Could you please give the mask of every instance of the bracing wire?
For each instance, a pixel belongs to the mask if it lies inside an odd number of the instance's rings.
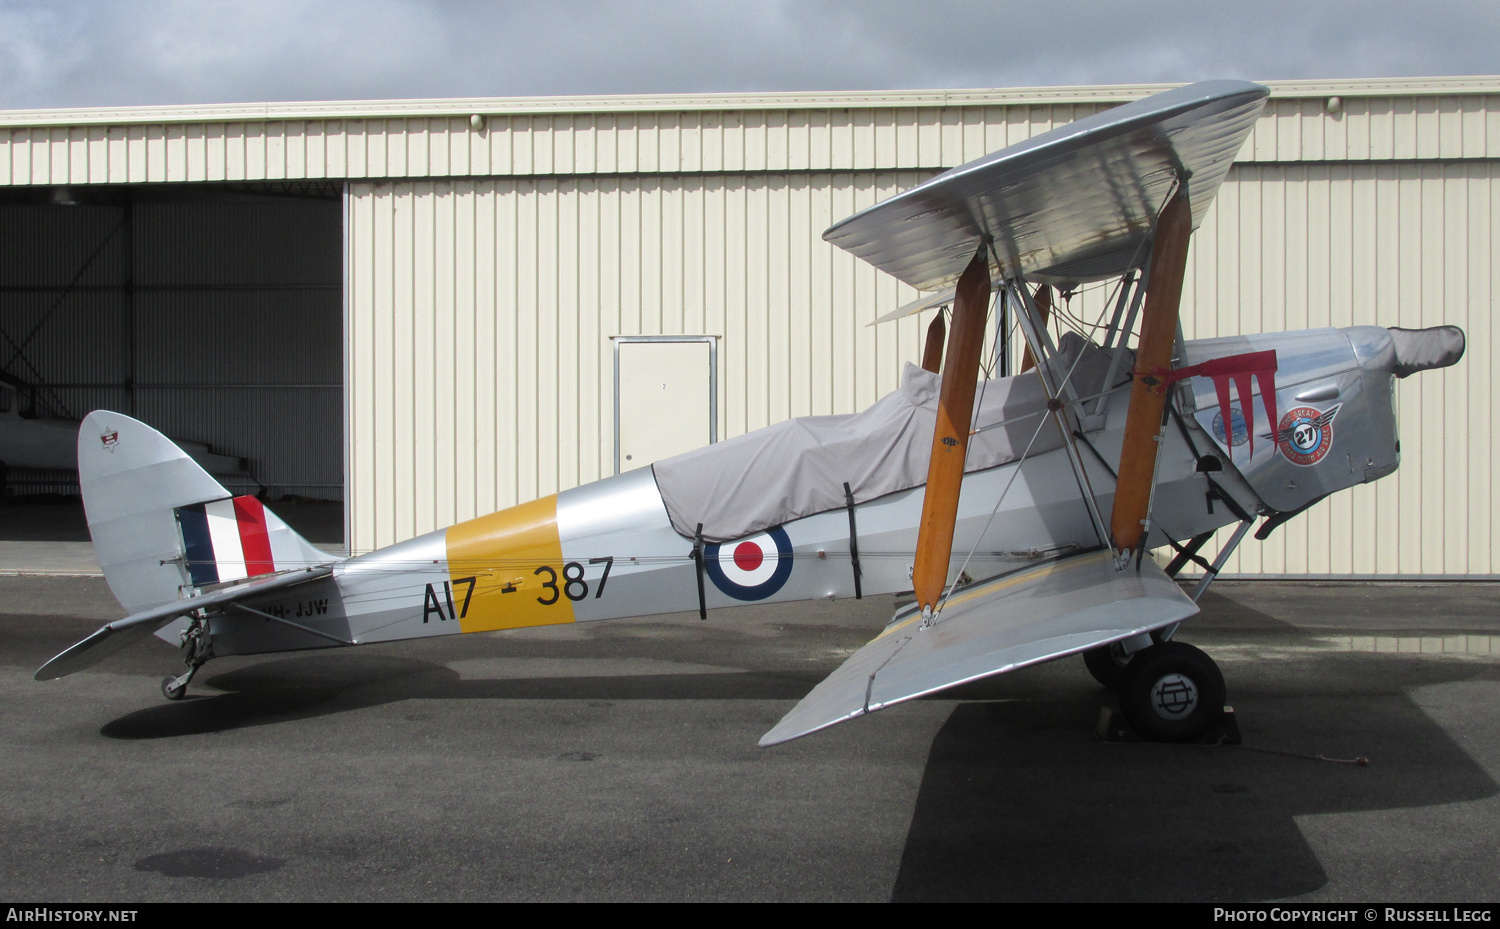
[[[1021,468],[1029,457],[1035,442],[1049,418],[1044,415],[1039,417],[1037,426],[1020,458],[1016,462],[1013,470],[980,531],[976,536],[952,582],[948,586],[934,611],[936,614],[951,596],[959,580],[976,554],[983,539],[1020,472]],[[1104,303],[1097,322],[1090,327],[1094,329],[1103,328],[1104,318],[1111,312],[1118,294],[1118,288],[1123,287],[1124,281],[1123,276],[1113,284],[1109,298]],[[1060,393],[1070,382],[1084,356],[1080,351],[1057,386]],[[1131,263],[1132,268],[1142,246],[1138,246]],[[1090,398],[1080,398],[1079,404],[1098,395]],[[1108,385],[1104,385],[1104,392],[1109,393]],[[979,411],[976,404],[976,416]]]

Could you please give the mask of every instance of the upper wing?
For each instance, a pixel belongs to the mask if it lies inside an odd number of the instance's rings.
[[[824,238],[922,291],[939,290],[955,281],[974,254],[976,242],[990,235],[1001,266],[991,268],[992,281],[1023,275],[1033,281],[1051,283],[1083,282],[1116,276],[1144,262],[1155,219],[1180,176],[1186,176],[1195,229],[1263,107],[1268,89],[1242,81],[1209,81],[1182,87],[1089,116],[953,169],[837,223],[824,232]]]
[[[763,747],[788,741],[846,720],[957,685],[1087,649],[1175,623],[1198,613],[1198,608],[1156,564],[1147,558],[1139,566],[1116,570],[1109,550],[1075,555],[982,582],[954,594],[930,623],[923,624],[920,613],[899,612],[890,625],[820,684],[759,741]]]
[[[332,575],[332,566],[325,566],[294,570],[279,574],[266,576],[238,585],[147,610],[107,624],[62,652],[42,666],[34,675],[37,681],[51,680],[77,672],[93,665],[138,639],[146,637],[177,617],[201,609],[231,602],[250,595],[293,586]]]

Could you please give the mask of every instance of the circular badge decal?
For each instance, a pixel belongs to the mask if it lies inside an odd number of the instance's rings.
[[[1222,444],[1228,447],[1235,447],[1245,444],[1249,439],[1249,432],[1245,418],[1238,407],[1230,407],[1230,413],[1232,432],[1230,437],[1226,438],[1222,413],[1215,413],[1212,423],[1213,432],[1217,440]]]
[[[772,596],[784,586],[792,571],[792,546],[784,528],[777,527],[760,534],[721,544],[707,544],[704,549],[704,568],[709,578],[720,591],[736,600],[757,601]]]
[[[1277,431],[1277,444],[1283,455],[1294,464],[1305,466],[1315,465],[1325,457],[1331,448],[1334,436],[1332,423],[1341,405],[1337,405],[1325,411],[1321,411],[1308,407],[1299,407],[1289,410],[1280,421]]]
[[[1152,687],[1151,696],[1151,706],[1159,717],[1169,720],[1177,720],[1187,717],[1198,705],[1198,689],[1192,680],[1180,674],[1168,674],[1159,679]]]

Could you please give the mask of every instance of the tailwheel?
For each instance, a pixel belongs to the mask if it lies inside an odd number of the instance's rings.
[[[177,701],[184,698],[187,687],[201,666],[213,657],[212,647],[207,620],[201,616],[193,619],[189,626],[182,634],[182,649],[187,670],[179,676],[169,676],[162,679],[161,688],[164,697],[170,701]]]
[[[166,699],[173,701],[181,700],[185,696],[187,683],[183,678],[189,675],[169,676],[163,678],[161,684],[162,693]]]
[[[1209,656],[1197,648],[1182,642],[1170,641],[1151,646],[1134,654],[1123,670],[1118,692],[1122,714],[1136,732],[1148,741],[1192,742],[1206,735],[1222,718],[1226,692],[1222,674]]]
[[[1116,689],[1120,686],[1126,666],[1131,662],[1132,655],[1126,653],[1120,643],[1116,642],[1083,652],[1084,661],[1088,670],[1098,683],[1110,689]]]

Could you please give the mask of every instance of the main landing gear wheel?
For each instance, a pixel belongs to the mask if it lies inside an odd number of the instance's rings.
[[[1116,642],[1082,652],[1086,667],[1098,683],[1110,689],[1118,689],[1123,678],[1124,671],[1131,660],[1132,656],[1124,652],[1120,643]]]
[[[1201,650],[1182,642],[1171,641],[1151,646],[1134,654],[1123,672],[1119,692],[1121,710],[1127,722],[1146,740],[1167,742],[1192,742],[1202,737],[1222,719],[1226,691],[1223,677],[1213,660]]]

